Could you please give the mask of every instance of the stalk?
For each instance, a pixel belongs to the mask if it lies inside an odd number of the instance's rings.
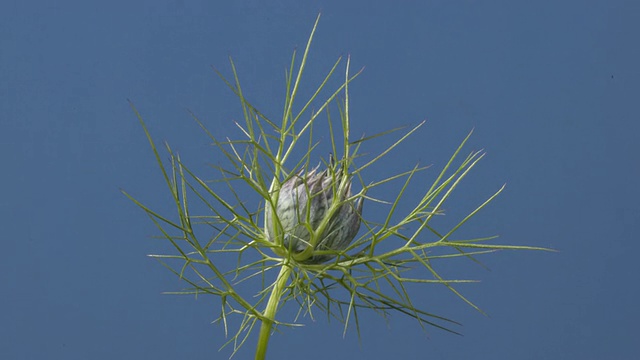
[[[291,271],[291,267],[285,264],[283,264],[278,275],[265,309],[259,335],[255,357],[256,360],[264,360],[265,358],[268,344],[279,303]]]

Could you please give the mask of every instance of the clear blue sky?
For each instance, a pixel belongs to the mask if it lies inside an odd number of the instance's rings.
[[[507,183],[507,188],[497,201],[463,230],[468,234],[499,234],[503,243],[552,247],[560,253],[504,252],[482,258],[492,271],[468,264],[462,273],[483,282],[459,288],[490,315],[486,318],[440,287],[420,287],[413,297],[427,303],[430,310],[463,322],[463,338],[431,329],[424,333],[412,319],[395,314],[387,324],[373,313],[365,314],[361,341],[353,330],[343,339],[340,323],[302,318],[303,327],[274,334],[269,349],[270,358],[331,359],[633,359],[640,353],[638,291],[639,277],[640,179],[640,90],[639,3],[630,1],[425,1],[371,6],[371,1],[107,1],[8,1],[0,2],[0,142],[1,166],[0,356],[4,359],[227,359],[221,326],[210,324],[219,310],[216,298],[171,297],[160,292],[182,289],[183,284],[147,255],[165,247],[150,237],[158,233],[145,215],[119,192],[123,188],[167,214],[172,208],[144,135],[126,100],[131,99],[146,118],[156,139],[169,141],[192,165],[203,170],[216,156],[186,110],[194,111],[220,137],[238,135],[231,121],[242,117],[237,101],[211,69],[212,64],[229,75],[228,54],[235,58],[247,95],[268,114],[280,115],[284,71],[294,47],[303,46],[317,12],[323,13],[308,71],[309,90],[340,55],[351,54],[354,69],[365,67],[363,75],[351,86],[353,132],[369,134],[427,119],[427,124],[398,152],[383,161],[380,170],[392,174],[418,163],[440,165],[469,130],[476,128],[468,150],[484,148],[488,154],[448,210],[455,217]],[[252,357],[252,341],[236,358]]]

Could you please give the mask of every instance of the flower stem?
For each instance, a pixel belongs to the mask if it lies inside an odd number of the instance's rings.
[[[281,297],[288,278],[291,271],[291,267],[287,265],[283,264],[281,268],[275,283],[263,314],[264,318],[261,325],[255,357],[256,360],[263,360],[265,359],[267,347],[272,330],[272,327]]]

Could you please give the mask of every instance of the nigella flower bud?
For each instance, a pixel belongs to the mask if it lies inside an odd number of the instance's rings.
[[[269,240],[273,243],[280,243],[293,254],[299,254],[311,247],[313,250],[307,258],[298,261],[308,264],[316,264],[324,262],[336,256],[331,254],[317,254],[317,251],[338,251],[346,249],[357,234],[361,223],[362,199],[344,201],[351,196],[351,179],[340,190],[340,184],[343,177],[342,169],[334,172],[328,169],[320,173],[316,173],[317,168],[304,175],[301,170],[283,183],[279,191],[279,195],[274,205],[277,217],[273,217],[273,207],[267,203],[265,211],[265,226]],[[276,234],[281,239],[277,241]]]

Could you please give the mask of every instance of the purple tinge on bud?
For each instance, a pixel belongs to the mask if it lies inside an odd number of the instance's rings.
[[[273,210],[271,206],[266,206],[265,217],[267,234],[271,242],[276,242],[274,238],[276,233],[281,234],[283,246],[294,253],[301,253],[314,243],[309,228],[315,232],[328,214],[332,204],[342,202],[351,197],[351,181],[348,182],[340,194],[338,185],[342,176],[341,169],[332,174],[328,169],[318,174],[314,169],[307,174],[297,173],[282,184],[276,206],[277,219],[273,218]],[[343,203],[334,212],[321,234],[316,234],[314,253],[308,258],[300,262],[308,264],[317,264],[329,260],[335,256],[330,254],[315,254],[317,250],[339,251],[346,249],[357,234],[360,226],[363,201],[361,197],[356,201],[351,200]],[[274,231],[274,227],[278,225],[278,219],[281,227],[279,232]]]

